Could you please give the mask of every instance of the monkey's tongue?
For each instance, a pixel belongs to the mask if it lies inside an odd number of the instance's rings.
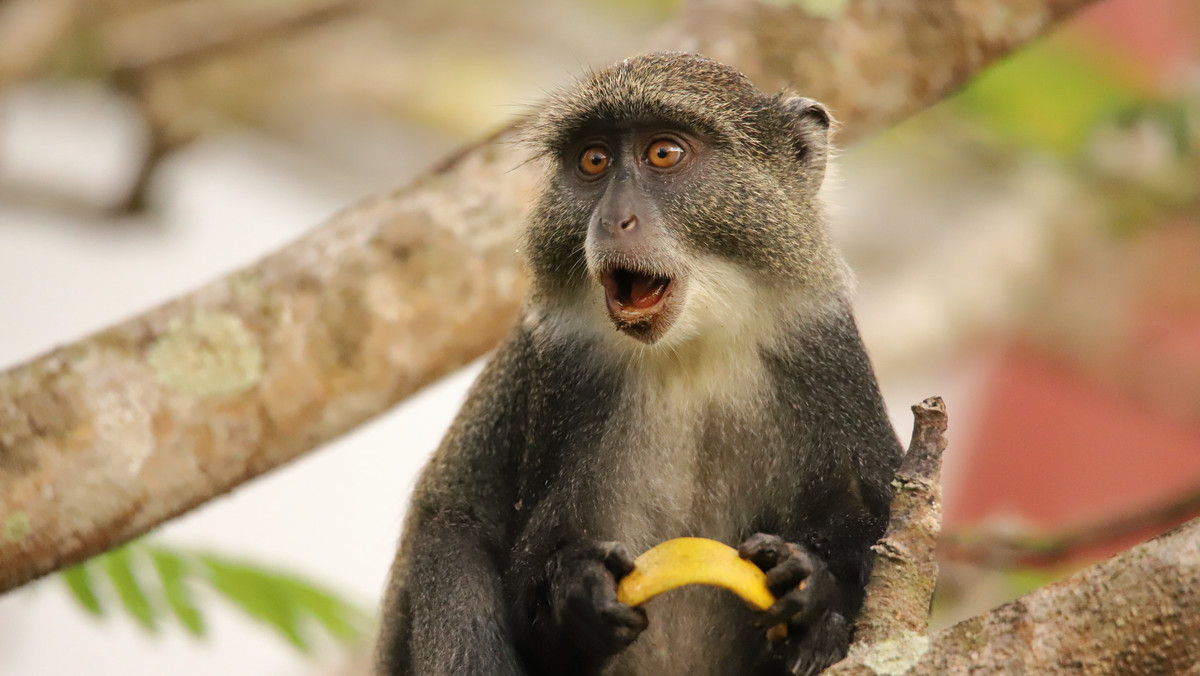
[[[671,277],[659,277],[627,269],[618,268],[604,273],[600,278],[610,302],[626,310],[647,310],[657,305],[666,293],[671,283]]]
[[[652,277],[647,275],[635,274],[630,285],[629,304],[639,309],[645,309],[656,305],[661,299],[670,283],[670,279],[663,277]]]

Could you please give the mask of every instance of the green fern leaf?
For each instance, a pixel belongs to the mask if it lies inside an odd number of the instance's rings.
[[[86,562],[64,569],[61,575],[69,590],[78,603],[82,606],[91,614],[98,617],[103,616],[103,610],[99,600],[94,591]]]
[[[62,572],[63,579],[77,602],[93,615],[102,616],[105,611],[94,577],[102,570],[124,607],[147,631],[156,632],[162,615],[169,609],[187,631],[196,636],[204,636],[208,628],[194,593],[197,583],[204,583],[252,617],[270,627],[303,652],[311,652],[310,637],[304,630],[320,625],[333,639],[349,644],[361,639],[367,632],[371,620],[367,614],[330,591],[298,577],[210,554],[188,552],[135,542]],[[152,569],[157,576],[149,577]]]
[[[202,617],[193,600],[187,577],[192,574],[191,567],[188,560],[183,556],[158,547],[149,547],[147,549],[159,577],[167,605],[187,630],[195,636],[206,636],[206,627]]]
[[[288,596],[279,585],[273,584],[269,575],[252,566],[222,560],[210,555],[202,555],[197,559],[205,568],[212,586],[251,616],[276,630],[292,644],[303,652],[310,652],[310,647],[299,629],[299,609],[293,598]]]
[[[111,551],[100,558],[100,562],[126,610],[147,630],[152,633],[157,633],[156,612],[137,579],[134,569],[134,562],[128,545]]]
[[[361,637],[364,632],[367,621],[366,615],[329,592],[302,580],[275,573],[268,574],[292,600],[315,619],[336,639],[343,642],[351,642]]]

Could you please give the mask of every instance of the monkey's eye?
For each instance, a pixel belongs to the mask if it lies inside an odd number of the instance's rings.
[[[680,161],[683,156],[684,152],[683,148],[677,143],[667,140],[660,140],[651,144],[647,152],[647,158],[652,165],[659,168],[669,168],[675,166]]]
[[[580,169],[586,174],[594,176],[599,174],[605,170],[609,165],[611,160],[607,151],[603,148],[599,146],[594,146],[586,149],[582,154],[580,160]]]

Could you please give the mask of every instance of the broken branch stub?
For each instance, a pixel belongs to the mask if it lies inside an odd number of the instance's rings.
[[[876,644],[903,636],[922,635],[927,631],[930,604],[938,574],[936,552],[941,526],[941,499],[940,472],[948,419],[944,403],[940,397],[932,397],[912,407],[915,418],[912,440],[894,481],[895,489],[889,526],[884,536],[874,547],[875,563],[864,606],[857,623],[856,644]]]

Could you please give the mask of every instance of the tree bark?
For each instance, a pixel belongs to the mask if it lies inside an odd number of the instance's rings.
[[[511,127],[482,143],[465,149],[405,188],[352,207],[299,241],[256,264],[161,307],[0,374],[0,592],[111,548],[339,435],[488,350],[505,333],[517,313],[526,285],[515,251],[515,234],[536,189],[537,174],[511,142],[516,131]],[[814,16],[800,7],[702,1],[685,9],[659,45],[700,49],[744,69],[765,89],[793,81],[807,94],[828,98],[844,125],[843,141],[861,137],[937,101],[992,60],[1026,42],[1090,0],[851,0],[839,17]]]
[[[873,645],[927,633],[929,610],[938,575],[936,555],[941,526],[941,495],[940,474],[943,452],[946,447],[947,412],[942,398],[932,397],[912,407],[915,419],[911,442],[894,481],[896,491],[892,502],[889,526],[883,538],[874,546],[875,562],[864,605],[856,624],[856,644]]]
[[[853,656],[832,668],[830,674],[914,674],[1193,674],[1200,663],[1200,518],[1072,576],[940,632],[924,640],[910,641],[885,655]]]
[[[1051,674],[1066,673],[1171,674],[1190,673],[1200,665],[1200,518],[1063,580],[928,637],[928,613],[937,576],[936,553],[941,517],[939,476],[947,419],[944,405],[938,397],[913,406],[915,420],[912,441],[897,476],[897,490],[888,531],[876,547],[875,568],[849,656],[825,672],[828,676],[971,673],[998,674]]]
[[[844,122],[849,136],[864,135],[891,125],[923,109],[960,86],[991,63],[1038,36],[1067,15],[1091,3],[1079,0],[849,0],[843,8],[819,12],[805,8],[839,3],[799,0],[788,2],[745,2],[741,0],[692,0],[664,36],[671,45],[735,64],[762,89],[792,88],[827,105]]]

